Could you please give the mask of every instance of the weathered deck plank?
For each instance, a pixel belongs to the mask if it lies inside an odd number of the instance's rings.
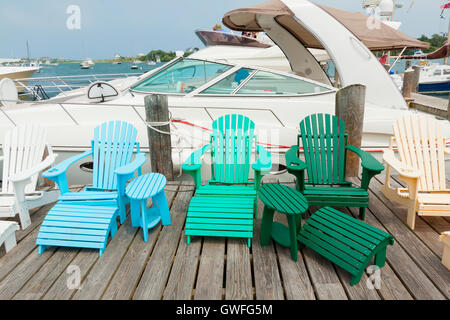
[[[175,254],[180,238],[184,223],[189,202],[193,192],[186,192],[186,190],[192,189],[192,185],[186,185],[182,184],[175,198],[171,211],[172,224],[169,226],[165,226],[161,232],[152,254],[149,259],[138,285],[132,298],[138,300],[153,300],[162,298],[166,283],[168,278]],[[194,239],[194,241],[199,241],[199,239]]]
[[[223,282],[224,276],[225,254],[225,242],[223,239],[214,237],[208,238],[208,237],[203,240],[203,244],[195,289],[194,300],[218,300],[222,299],[224,286]]]
[[[250,250],[247,244],[247,240],[235,238],[229,238],[227,245],[226,274],[226,282],[225,299],[230,300],[246,300],[253,299],[253,291],[250,255],[251,257]]]
[[[258,201],[259,216],[255,223],[255,233],[250,250],[245,239],[204,238],[194,237],[191,245],[187,247],[183,231],[187,208],[193,192],[166,192],[168,200],[171,204],[172,226],[156,227],[150,232],[148,243],[143,242],[141,229],[131,227],[128,219],[108,245],[107,249],[99,259],[97,250],[62,248],[50,247],[39,257],[35,242],[40,223],[53,204],[41,207],[32,214],[32,227],[18,233],[18,246],[0,259],[0,299],[216,299],[375,299],[449,299],[450,272],[440,265],[441,246],[437,239],[440,232],[450,230],[450,220],[438,217],[418,217],[418,226],[413,232],[404,224],[406,209],[387,201],[380,192],[380,182],[374,179],[370,186],[370,207],[366,214],[365,222],[394,235],[396,242],[387,249],[387,264],[381,271],[381,288],[369,289],[366,282],[370,275],[365,273],[359,284],[351,287],[349,274],[314,252],[306,248],[299,251],[297,263],[291,260],[289,249],[274,244],[261,248],[259,244],[260,221],[263,205]],[[81,289],[71,289],[69,285],[72,275],[68,273],[68,266],[78,266],[80,271]],[[357,217],[358,208],[338,208],[342,211]],[[181,191],[193,189],[187,183],[180,186]],[[276,220],[286,223],[283,215],[276,214]],[[268,178],[266,182],[278,182],[278,178]],[[179,186],[177,181],[168,185]],[[289,180],[283,182],[293,187]],[[393,184],[400,183],[394,179]]]
[[[155,245],[161,230],[161,224],[157,224],[159,225],[149,231],[149,237],[147,242],[144,242],[142,234],[142,229],[138,228],[139,229],[120,265],[115,273],[101,299],[109,300],[120,299],[129,299],[131,298],[138,283],[142,272]],[[166,195],[169,206],[171,203],[177,192],[170,191],[166,191]],[[178,188],[178,183],[174,184],[170,184],[171,188]]]

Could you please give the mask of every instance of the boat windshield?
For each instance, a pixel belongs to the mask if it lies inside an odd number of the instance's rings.
[[[139,83],[132,88],[133,90],[147,92],[176,93],[180,94],[189,93],[230,69],[232,66],[223,64],[199,60],[189,59],[185,59],[179,61],[155,74]]]

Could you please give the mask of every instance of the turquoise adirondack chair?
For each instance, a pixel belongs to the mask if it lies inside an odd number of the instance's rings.
[[[193,177],[196,189],[196,194],[191,200],[188,211],[185,231],[188,245],[192,236],[242,237],[247,238],[250,247],[253,235],[253,219],[255,212],[256,194],[262,178],[271,169],[271,157],[269,152],[256,143],[257,138],[254,132],[255,124],[247,117],[240,115],[233,114],[221,117],[214,121],[212,127],[213,131],[210,137],[210,144],[206,145],[200,149],[192,153],[181,168]],[[201,184],[201,156],[211,150],[211,178],[205,186]],[[259,158],[251,165],[252,152],[254,148]],[[254,181],[249,180],[250,166],[254,171]]]
[[[102,124],[94,129],[94,137],[91,143],[91,150],[65,160],[43,173],[43,176],[56,182],[61,192],[58,202],[43,221],[36,242],[39,246],[39,253],[42,253],[47,245],[94,248],[100,249],[100,255],[105,248],[108,234],[114,235],[117,228],[115,220],[118,215],[122,224],[126,218],[126,205],[129,201],[125,194],[126,181],[134,177],[136,171],[141,175],[141,167],[145,161],[145,154],[140,152],[139,144],[136,140],[137,129],[129,123],[122,121],[110,121]],[[88,156],[92,156],[93,164],[93,180],[92,185],[79,192],[69,192],[66,173],[69,167],[76,162]],[[133,161],[131,161],[135,148],[137,153]]]
[[[369,198],[368,189],[371,178],[383,171],[385,167],[370,154],[354,146],[347,144],[347,138],[344,121],[333,115],[327,114],[314,114],[307,117],[300,122],[300,133],[298,137],[298,145],[292,146],[285,156],[288,172],[296,176],[297,189],[304,194],[308,201],[309,205],[315,206],[360,207],[360,218],[365,219],[365,209],[369,204]],[[353,186],[351,182],[346,180],[346,150],[356,153],[361,159],[362,170],[362,181],[360,187]],[[300,151],[300,141],[304,151],[304,161],[299,159]],[[305,176],[305,169],[308,174]]]

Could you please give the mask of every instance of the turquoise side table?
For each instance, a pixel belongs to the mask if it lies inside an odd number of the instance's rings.
[[[125,193],[130,200],[131,218],[131,223],[133,227],[141,227],[143,230],[144,241],[147,242],[148,238],[148,230],[152,228],[162,220],[162,225],[170,225],[171,221],[168,203],[164,192],[164,188],[167,182],[164,175],[157,173],[152,173],[148,174],[142,175],[134,179],[127,185]],[[153,205],[151,208],[147,208],[147,199],[152,197]]]

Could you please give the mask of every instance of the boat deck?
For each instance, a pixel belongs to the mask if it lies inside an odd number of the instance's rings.
[[[450,219],[439,217],[418,218],[414,232],[405,225],[406,209],[390,202],[380,192],[381,178],[373,179],[370,188],[370,207],[366,214],[366,222],[392,234],[396,243],[387,249],[387,265],[381,269],[381,282],[374,288],[367,285],[369,274],[365,274],[359,284],[351,287],[349,274],[307,248],[301,251],[297,262],[292,261],[288,249],[275,244],[263,247],[259,245],[260,220],[263,207],[258,203],[258,213],[252,247],[248,248],[246,239],[205,238],[193,237],[191,245],[187,246],[183,230],[189,201],[193,194],[193,185],[187,181],[169,183],[165,189],[171,207],[172,225],[152,229],[147,243],[143,242],[142,230],[131,227],[129,218],[119,227],[118,232],[109,242],[106,250],[100,259],[97,250],[49,247],[40,257],[35,242],[41,221],[53,204],[39,208],[32,213],[32,225],[27,229],[16,232],[18,245],[5,256],[3,247],[0,252],[0,299],[259,299],[348,299],[352,300],[367,299],[379,300],[450,299],[450,272],[440,262],[443,246],[439,239],[439,233],[450,230]],[[293,181],[269,176],[263,182],[277,182],[293,186]],[[358,208],[339,208],[350,215],[357,216]],[[76,288],[77,278],[81,279],[81,284]]]

